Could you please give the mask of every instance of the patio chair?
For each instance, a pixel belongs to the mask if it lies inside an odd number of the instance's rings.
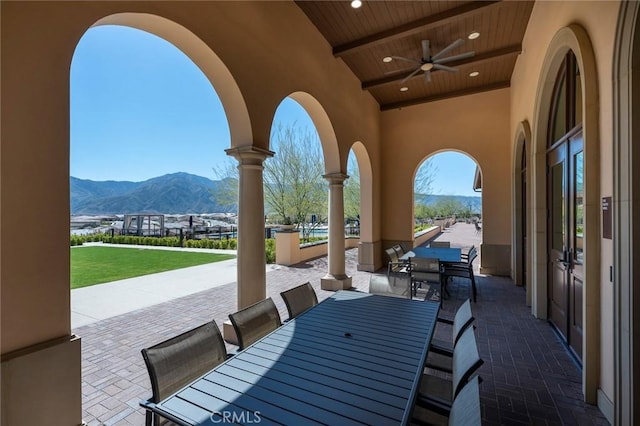
[[[421,425],[446,424],[450,426],[479,426],[482,424],[479,391],[480,380],[479,377],[473,377],[463,388],[455,399],[450,407],[431,401],[427,401],[425,405],[419,407],[413,412],[412,424]]]
[[[477,296],[477,291],[473,267],[473,262],[477,256],[477,252],[474,246],[468,253],[466,261],[456,262],[441,262],[442,268],[442,280],[444,288],[443,292],[446,291],[446,286],[449,278],[456,277],[466,278],[470,280],[472,293],[474,302],[476,302]]]
[[[385,275],[377,274],[373,274],[370,276],[369,287],[369,293],[386,296],[402,298],[411,298],[411,291],[409,283],[406,280],[403,284],[402,280],[398,280],[393,277],[389,277]]]
[[[477,250],[473,244],[467,251],[462,251],[461,254],[461,261],[466,262],[468,262],[469,254],[475,254],[476,257],[477,255]]]
[[[449,241],[432,241],[429,246],[433,248],[450,248],[451,246],[451,242]]]
[[[280,294],[284,301],[287,308],[289,317],[287,321],[292,319],[308,309],[318,304],[318,300],[315,291],[309,282],[306,283],[282,292]]]
[[[476,231],[476,235],[480,233],[481,231],[481,226],[477,223],[479,222],[474,222],[475,229]]]
[[[417,289],[423,285],[421,284],[436,285],[438,288],[438,292],[440,296],[440,301],[442,298],[441,278],[440,271],[440,264],[438,258],[434,258],[412,257],[410,264],[411,285],[414,295],[417,295]]]
[[[389,261],[387,267],[387,276],[389,276],[393,273],[404,273],[402,274],[408,273],[407,265],[408,263],[404,261],[400,260],[396,250],[392,248],[385,249],[385,251],[389,257]]]
[[[405,254],[405,250],[404,249],[400,244],[397,244],[392,247],[392,248],[396,253],[398,257],[400,257]]]
[[[438,317],[437,322],[451,327],[451,340],[447,342],[441,339],[432,339],[426,363],[426,367],[445,372],[452,373],[452,367],[453,353],[458,341],[466,329],[471,326],[475,319],[472,314],[470,301],[468,298],[457,310],[453,320]]]
[[[253,343],[282,325],[279,313],[272,299],[269,297],[234,313],[228,315],[238,339],[239,350],[242,350]]]
[[[214,368],[228,357],[222,336],[215,322],[212,321],[147,348],[140,350],[146,365],[151,383],[152,395],[148,402],[157,403],[164,399],[200,376]],[[146,411],[146,425],[159,425],[161,420],[159,416]]]
[[[453,352],[452,374],[450,378],[445,378],[440,375],[434,375],[426,373],[422,376],[417,402],[419,406],[428,407],[431,402],[445,406],[450,406],[467,382],[472,378],[483,363],[479,355],[474,331],[472,327],[468,327],[463,333],[456,345]]]

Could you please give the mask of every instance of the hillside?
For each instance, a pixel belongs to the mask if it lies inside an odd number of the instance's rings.
[[[71,177],[70,181],[71,203],[71,215],[92,215],[137,213],[141,212],[170,214],[193,213],[228,212],[229,208],[218,205],[212,196],[212,192],[221,182],[186,173],[172,173],[140,182],[114,181],[97,181],[85,180]]]
[[[436,205],[446,200],[451,199],[463,206],[468,207],[473,212],[478,214],[482,212],[482,203],[481,192],[478,196],[447,195],[419,194],[415,195],[417,203],[422,203],[429,206]]]

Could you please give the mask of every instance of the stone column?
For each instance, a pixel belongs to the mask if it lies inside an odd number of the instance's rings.
[[[274,152],[250,146],[226,149],[227,154],[237,159],[239,163],[238,214],[237,280],[237,308],[241,309],[266,298],[266,275],[265,234],[264,222],[265,218],[263,184],[263,163],[265,159],[272,156]]]
[[[352,278],[345,275],[345,242],[344,219],[344,202],[343,195],[344,181],[348,176],[341,173],[327,174],[323,177],[329,181],[329,230],[328,273],[321,280],[321,288],[325,290],[337,290],[350,288],[352,284]]]

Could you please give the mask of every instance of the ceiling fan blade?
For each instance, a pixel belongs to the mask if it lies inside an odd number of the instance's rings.
[[[424,77],[426,82],[431,82],[431,71],[425,71],[424,73]]]
[[[401,85],[405,83],[408,80],[414,76],[419,72],[421,71],[421,70],[420,66],[413,71],[413,72],[403,79],[400,83]]]
[[[436,60],[433,61],[434,64],[442,64],[454,61],[466,59],[473,57],[476,53],[472,51],[468,52],[457,55],[452,56]]]
[[[430,56],[430,45],[429,40],[422,40],[422,59],[425,60],[429,60]]]
[[[395,60],[406,61],[404,62],[409,62],[420,65],[422,64],[421,62],[417,60],[404,57],[396,56],[389,56]]]
[[[434,64],[433,67],[433,69],[443,70],[445,71],[454,72],[458,72],[458,69],[440,64]]]
[[[444,56],[449,52],[465,43],[463,39],[458,39],[432,57],[432,60],[436,60]]]

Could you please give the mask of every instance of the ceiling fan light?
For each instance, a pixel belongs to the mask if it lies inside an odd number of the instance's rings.
[[[382,58],[382,60],[385,64],[386,63],[392,62],[393,58],[389,56]]]
[[[471,77],[475,77],[479,76],[480,73],[478,71],[474,71],[470,73],[469,76]]]
[[[480,33],[476,31],[474,31],[468,35],[468,39],[472,40],[477,39],[480,35]]]
[[[360,0],[353,0],[351,3],[351,7],[355,9],[360,8],[362,5],[362,1]]]
[[[423,71],[430,71],[433,67],[434,65],[431,63],[427,62],[427,63],[421,65],[420,68]]]
[[[409,90],[407,86],[404,86],[400,88],[401,93],[402,92],[405,92]]]

